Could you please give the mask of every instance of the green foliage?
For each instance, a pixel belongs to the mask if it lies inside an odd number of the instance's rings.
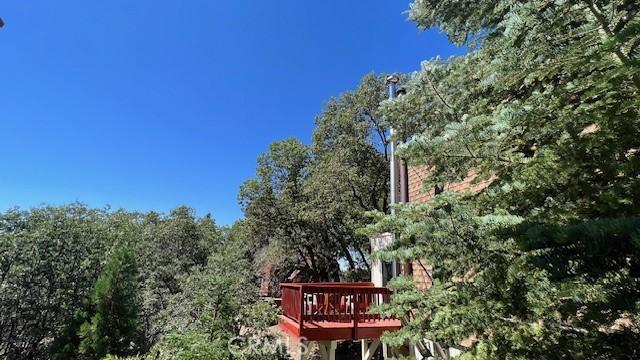
[[[250,319],[245,317],[255,305],[258,293],[252,265],[246,251],[244,244],[232,241],[227,243],[214,255],[210,257],[206,267],[193,273],[181,282],[182,291],[176,299],[175,309],[179,312],[172,315],[182,321],[174,323],[174,331],[192,330],[207,334],[213,339],[222,337],[239,336],[242,326],[253,326],[246,321]],[[270,318],[269,324],[273,324],[273,315],[265,311],[274,312],[269,308],[264,308],[266,316]]]
[[[276,265],[282,279],[295,269],[302,269],[301,276],[308,280],[338,280],[340,276],[338,259],[344,261],[353,277],[368,271],[368,239],[355,231],[366,222],[363,211],[388,209],[388,163],[386,155],[388,142],[377,106],[386,97],[383,76],[366,75],[357,89],[330,100],[317,118],[312,144],[308,146],[295,139],[288,139],[272,144],[268,152],[259,157],[256,177],[243,184],[239,196],[245,215],[244,225],[261,250],[259,255],[265,263]]]
[[[63,336],[72,336],[78,329],[67,326],[75,321],[78,310],[83,310],[82,305],[100,272],[102,259],[109,250],[110,244],[118,239],[119,235],[111,231],[107,224],[108,215],[103,210],[93,210],[77,204],[57,208],[51,207],[40,208],[29,211],[10,210],[0,215],[0,335],[0,358],[48,357],[45,339],[56,339]]]
[[[170,334],[193,333],[196,339],[205,338],[207,343],[193,346],[215,347],[238,333],[240,328],[249,329],[258,337],[275,322],[277,312],[274,308],[258,302],[254,276],[253,257],[255,251],[243,226],[239,225],[227,230],[218,228],[210,216],[196,218],[192,209],[180,206],[166,216],[152,212],[145,214],[89,209],[79,203],[67,206],[38,208],[28,211],[10,210],[0,215],[0,332],[0,358],[77,359],[80,351],[84,358],[96,359],[108,352],[114,355],[144,354]]]
[[[400,151],[413,164],[427,164],[433,167],[424,186],[428,189],[467,178],[472,171],[478,175],[476,181],[492,179],[491,186],[480,194],[441,194],[428,204],[401,206],[396,216],[384,217],[377,213],[378,222],[369,232],[395,231],[400,240],[380,257],[423,261],[433,265],[434,287],[424,293],[397,281],[398,293],[386,312],[408,317],[406,329],[388,338],[389,342],[430,338],[447,345],[471,344],[463,358],[495,359],[568,358],[622,359],[638,357],[636,344],[640,339],[638,312],[640,270],[638,242],[640,187],[640,97],[637,4],[626,1],[475,1],[471,2],[418,0],[412,4],[410,16],[420,27],[438,26],[455,42],[471,48],[464,57],[428,60],[406,85],[407,95],[382,104],[382,112],[404,138],[413,137]]]
[[[218,250],[223,242],[224,235],[210,215],[200,218],[196,218],[192,209],[183,206],[175,209],[166,217],[153,212],[146,214],[139,220],[141,233],[138,248],[143,297],[143,316],[148,320],[144,322],[145,341],[149,346],[155,343],[163,336],[175,329],[175,322],[181,319],[175,315],[181,311],[182,282],[192,274],[206,266],[208,257]]]
[[[147,360],[155,359],[162,360],[226,360],[231,358],[228,348],[226,340],[222,339],[211,341],[206,335],[195,332],[187,332],[183,334],[172,334],[167,336],[142,359]]]
[[[168,301],[165,313],[170,320],[166,325],[166,333],[142,359],[267,359],[274,358],[278,354],[269,352],[258,354],[241,349],[234,353],[229,352],[228,342],[239,336],[250,336],[267,341],[273,341],[267,329],[277,323],[278,311],[274,306],[259,300],[255,276],[251,243],[245,238],[244,229],[241,225],[235,225],[230,229],[223,231],[224,239],[219,241],[216,245],[214,253],[207,258],[205,266],[195,268],[188,274],[180,277],[179,289]]]
[[[90,319],[81,326],[79,335],[82,340],[79,347],[80,358],[91,359],[101,358],[107,354],[125,355],[131,352],[135,347],[131,342],[138,330],[139,303],[138,288],[138,275],[133,251],[126,246],[120,246],[113,254],[96,283],[91,296],[92,314]]]
[[[337,251],[335,246],[322,240],[323,233],[319,230],[319,224],[310,223],[304,218],[302,206],[308,199],[303,189],[309,174],[308,166],[311,161],[311,154],[309,148],[296,139],[291,138],[271,144],[269,152],[261,156],[258,160],[257,177],[244,183],[241,188],[239,197],[246,217],[246,224],[260,245],[268,250],[278,249],[272,252],[281,258],[272,260],[276,262],[286,262],[293,258],[296,262],[305,267],[313,278],[326,278],[335,277]]]

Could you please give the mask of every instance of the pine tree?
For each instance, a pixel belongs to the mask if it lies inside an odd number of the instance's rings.
[[[117,355],[126,355],[130,352],[132,343],[138,331],[138,316],[139,310],[138,287],[138,275],[133,251],[128,246],[121,246],[115,250],[97,281],[94,287],[91,300],[94,313],[89,320],[82,325],[80,331],[81,340],[79,351],[82,358],[91,359],[99,359],[108,354]]]

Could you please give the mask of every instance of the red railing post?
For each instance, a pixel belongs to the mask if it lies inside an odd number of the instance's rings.
[[[359,318],[359,307],[358,292],[355,287],[352,289],[353,297],[353,336],[352,334],[353,339],[357,339],[357,333]]]
[[[300,301],[299,314],[300,314],[299,319],[299,327],[301,334],[299,335],[302,335],[302,330],[304,326],[304,314],[306,305],[305,302],[306,299],[305,294],[305,287],[303,284],[299,289],[299,297]]]

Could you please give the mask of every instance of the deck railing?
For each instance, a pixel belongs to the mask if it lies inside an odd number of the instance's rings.
[[[283,315],[298,323],[299,328],[303,330],[305,322],[320,322],[353,323],[353,327],[357,329],[358,323],[372,322],[381,318],[379,314],[372,314],[369,310],[374,306],[389,302],[391,291],[386,288],[374,287],[372,283],[282,283],[281,288],[281,294]]]
[[[302,319],[301,315],[302,305],[302,284],[281,284],[281,306],[283,313],[283,315],[301,324]]]

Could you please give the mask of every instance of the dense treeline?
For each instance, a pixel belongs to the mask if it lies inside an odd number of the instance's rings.
[[[219,228],[209,215],[198,219],[188,207],[179,207],[166,216],[155,213],[134,213],[91,209],[75,203],[69,206],[36,208],[29,211],[9,210],[0,216],[0,357],[10,359],[99,359],[108,354],[123,356],[141,354],[151,350],[154,358],[173,358],[178,354],[196,347],[217,355],[208,358],[229,358],[227,340],[239,334],[241,329],[264,327],[274,322],[275,311],[271,306],[255,301],[257,293],[250,242],[245,239],[237,226],[227,229]]]

